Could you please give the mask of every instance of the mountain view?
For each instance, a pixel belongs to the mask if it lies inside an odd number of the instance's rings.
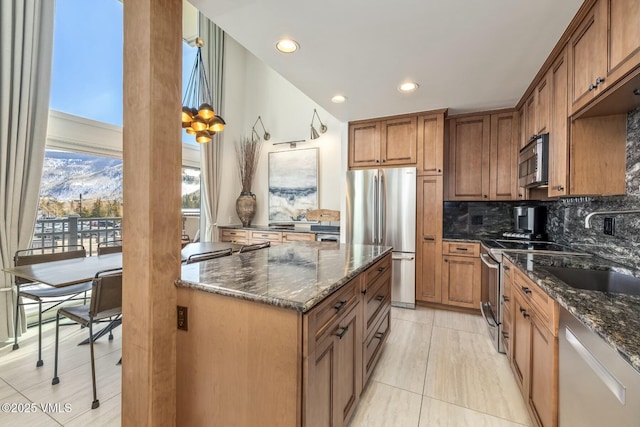
[[[117,217],[122,216],[122,192],[123,172],[121,159],[111,158],[79,153],[47,150],[45,156],[40,192],[39,217],[62,217],[72,213],[78,214],[82,217]],[[183,168],[182,190],[183,208],[200,208],[200,170],[191,168]]]

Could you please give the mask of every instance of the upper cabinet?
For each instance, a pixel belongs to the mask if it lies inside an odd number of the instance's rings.
[[[548,72],[538,85],[536,89],[536,95],[535,99],[536,105],[536,117],[535,134],[537,135],[549,133],[550,125],[550,93],[551,91],[550,76]]]
[[[417,162],[417,116],[382,120],[373,120],[349,123],[349,168],[391,166],[415,166]]]
[[[360,167],[377,166],[380,162],[380,134],[381,122],[377,121],[365,121],[367,122],[350,123],[349,128],[349,167]]]
[[[422,115],[417,118],[418,126],[418,175],[442,175],[443,171],[444,128],[444,112],[438,114]]]
[[[448,193],[447,200],[518,200],[517,187],[517,161],[519,145],[518,112],[509,112],[496,114],[450,119],[449,124],[449,160],[447,172]]]
[[[526,114],[524,127],[525,131],[525,138],[524,145],[537,133],[536,124],[536,99],[537,91],[534,91],[529,97],[525,103],[525,114]]]
[[[612,86],[640,63],[640,0],[598,0],[594,5],[578,27],[569,41],[569,82],[570,112],[572,116],[584,107],[607,88]]]
[[[551,67],[548,80],[552,87],[551,92],[550,107],[551,119],[549,147],[548,180],[548,196],[551,197],[563,196],[568,194],[568,163],[569,158],[568,107],[568,81],[567,58],[567,50],[565,49]]]

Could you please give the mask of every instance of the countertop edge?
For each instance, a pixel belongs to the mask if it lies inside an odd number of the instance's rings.
[[[589,317],[587,313],[584,313],[579,309],[571,305],[552,287],[545,283],[545,278],[534,270],[530,270],[525,266],[516,258],[512,257],[507,251],[502,255],[508,259],[524,274],[535,283],[561,306],[574,316],[577,320],[591,331],[604,340],[607,344],[640,374],[640,354],[635,354],[627,349],[620,340],[616,340],[615,336]],[[555,280],[564,283],[561,279],[555,277]],[[538,268],[545,269],[542,265]]]
[[[236,229],[252,231],[277,232],[301,233],[312,234],[321,234],[340,235],[340,231],[321,231],[305,229],[296,228],[292,229],[282,228],[272,228],[268,226],[251,226],[245,227],[240,224],[236,225],[230,224],[232,225],[219,225],[217,229]]]
[[[268,297],[264,297],[252,294],[228,289],[221,285],[211,284],[205,284],[178,279],[173,283],[177,287],[197,290],[209,293],[242,299],[288,309],[292,309],[304,314],[308,312],[328,296],[335,292],[352,279],[362,273],[381,259],[392,252],[392,247],[387,247],[383,252],[341,278],[332,285],[323,290],[320,294],[305,303],[296,302],[280,298]]]

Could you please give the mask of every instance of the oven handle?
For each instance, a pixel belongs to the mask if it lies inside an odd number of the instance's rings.
[[[492,313],[490,313],[491,321],[489,319],[485,312],[485,307],[489,304],[485,302],[481,302],[480,307],[481,313],[483,317],[487,324],[491,327],[498,327],[498,324],[494,317]]]
[[[501,264],[496,263],[494,264],[488,261],[487,258],[489,258],[489,255],[485,254],[481,254],[481,259],[484,264],[488,267],[492,269],[498,269],[500,265]]]

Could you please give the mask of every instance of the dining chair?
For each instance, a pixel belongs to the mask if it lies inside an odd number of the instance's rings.
[[[115,241],[100,242],[97,247],[97,252],[98,256],[107,254],[118,253],[122,252],[122,240],[113,240]]]
[[[89,305],[59,308],[56,318],[56,328],[54,370],[54,376],[52,380],[52,385],[57,385],[60,381],[57,373],[58,367],[59,327],[60,316],[63,316],[89,329],[89,338],[92,376],[93,396],[92,409],[98,408],[100,403],[97,397],[97,391],[95,371],[93,324],[108,319],[111,323],[115,319],[120,318],[122,314],[122,269],[117,269],[100,271],[96,274],[92,282],[92,291]]]
[[[91,290],[91,281],[62,287],[54,287],[15,276],[16,294],[15,304],[14,341],[13,350],[19,349],[18,338],[19,312],[20,305],[27,305],[28,303],[20,303],[20,296],[38,302],[38,360],[35,367],[43,366],[42,353],[42,314],[67,301],[81,299],[86,300],[86,292]],[[15,267],[69,259],[86,257],[86,251],[83,245],[69,245],[67,246],[57,246],[45,249],[52,250],[52,253],[33,253],[34,249],[18,250],[14,256],[14,263]],[[51,306],[42,311],[42,303],[44,299],[59,299]],[[76,298],[81,294],[85,295],[81,298]]]
[[[222,257],[229,256],[232,254],[232,248],[222,250],[193,254],[188,257],[185,263],[190,264],[204,261]]]
[[[239,253],[242,253],[249,252],[266,248],[269,248],[271,245],[270,241],[269,241],[257,244],[246,245],[242,246],[239,250]]]

